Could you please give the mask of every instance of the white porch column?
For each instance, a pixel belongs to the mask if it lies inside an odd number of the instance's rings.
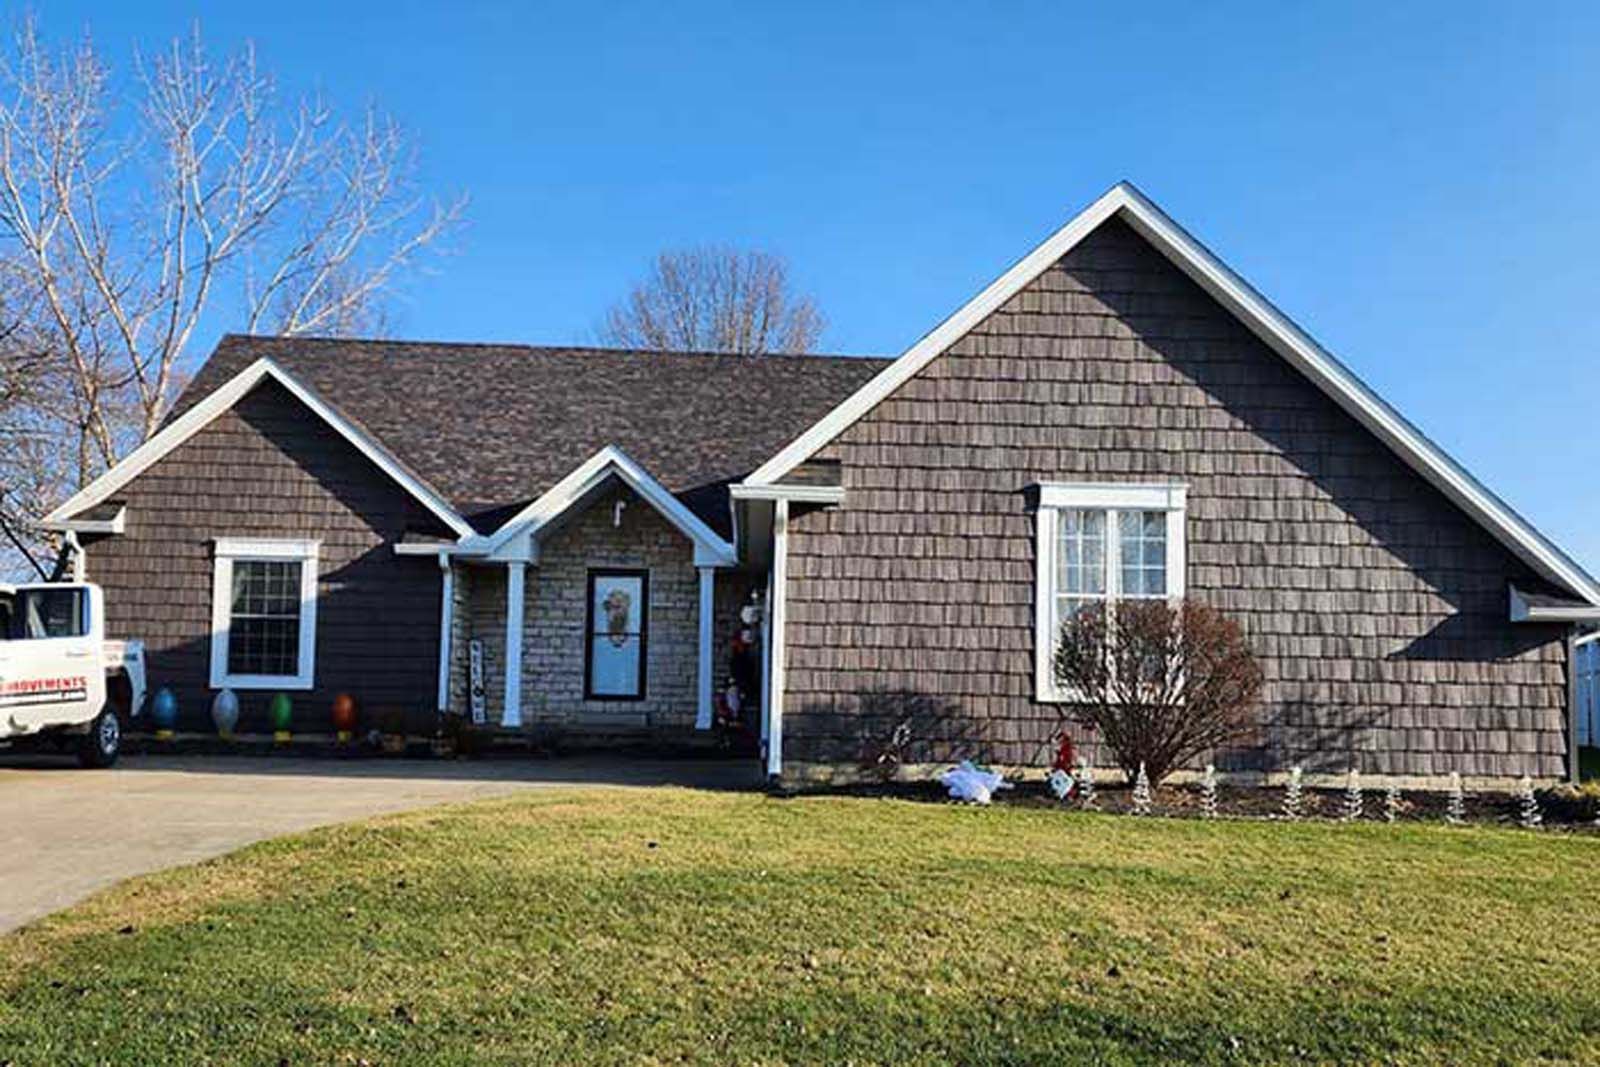
[[[697,689],[698,708],[695,728],[701,730],[709,729],[712,724],[712,708],[713,674],[715,650],[713,625],[715,568],[702,565],[699,569],[699,651]]]
[[[449,711],[450,683],[453,630],[453,569],[449,555],[441,553],[438,558],[441,571],[441,601],[439,669],[437,707],[441,714]]]
[[[526,562],[513,561],[508,564],[506,620],[504,697],[501,725],[505,727],[520,727],[522,723],[520,709]]]
[[[773,524],[773,556],[770,579],[769,665],[767,751],[767,771],[770,777],[782,774],[783,712],[785,685],[786,593],[789,502],[786,498],[775,501]]]

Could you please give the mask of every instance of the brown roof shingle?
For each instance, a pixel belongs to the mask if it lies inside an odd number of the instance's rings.
[[[259,358],[268,357],[381,441],[397,459],[442,493],[479,529],[491,529],[607,444],[619,447],[722,533],[729,531],[725,484],[753,470],[884,367],[882,358],[826,356],[739,356],[504,345],[231,336],[226,336],[177,401],[174,417]]]

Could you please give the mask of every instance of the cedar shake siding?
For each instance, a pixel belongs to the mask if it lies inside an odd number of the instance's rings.
[[[1561,776],[1567,772],[1565,627],[1507,622],[1507,583],[1537,590],[1550,587],[1224,310],[1120,220],[1111,220],[832,442],[816,458],[837,461],[848,498],[840,508],[799,514],[791,523],[785,764],[854,762],[866,737],[885,736],[902,717],[913,719],[916,762],[973,754],[1004,763],[1040,763],[1059,721],[1057,707],[1034,700],[1035,525],[1023,496],[1031,482],[1187,482],[1187,592],[1240,620],[1267,676],[1257,738],[1217,760],[1225,768],[1275,770],[1300,761],[1309,769],[1410,775]]]
[[[122,489],[116,497],[127,505],[126,533],[88,544],[88,576],[105,587],[108,635],[146,640],[150,690],[167,685],[178,698],[179,729],[212,732],[209,679],[214,539],[219,537],[310,538],[321,539],[313,690],[292,692],[295,732],[328,732],[330,703],[339,692],[352,693],[362,714],[386,708],[431,716],[436,702],[441,579],[436,559],[396,556],[394,546],[407,531],[447,535],[436,519],[340,435],[304,408],[285,388],[269,380]],[[272,691],[240,691],[240,732],[266,732],[265,709]]]

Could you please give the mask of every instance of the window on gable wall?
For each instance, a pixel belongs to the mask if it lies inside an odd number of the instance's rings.
[[[210,684],[213,688],[256,689],[309,689],[313,687],[319,543],[312,541],[220,538],[216,541],[213,590]]]
[[[1086,605],[1132,598],[1179,598],[1184,592],[1186,486],[1180,485],[1128,485],[1085,483],[1044,483],[1037,486],[1036,537],[1036,697],[1043,701],[1063,701],[1071,699],[1055,685],[1052,660],[1062,622]]]

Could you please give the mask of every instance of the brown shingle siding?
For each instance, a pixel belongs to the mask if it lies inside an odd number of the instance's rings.
[[[326,731],[332,696],[347,690],[365,707],[431,708],[436,700],[440,576],[434,560],[396,557],[392,546],[409,530],[445,534],[434,518],[344,439],[309,414],[281,386],[266,383],[128,485],[118,496],[127,504],[127,532],[88,545],[89,577],[107,588],[107,629],[113,636],[143,638],[148,644],[150,686],[170,686],[178,698],[181,729],[210,731],[209,647],[214,538],[234,536],[321,539],[315,690],[292,693],[297,729]],[[262,730],[268,693],[241,693],[241,730]]]
[[[787,757],[802,761],[855,759],[862,736],[913,706],[932,758],[948,758],[964,747],[1005,762],[1035,762],[1057,721],[1056,708],[1032,701],[1034,544],[1021,490],[1034,481],[1180,480],[1189,484],[1187,588],[1239,618],[1263,662],[1268,682],[1259,743],[1223,756],[1230,766],[1276,767],[1297,760],[1332,770],[1354,762],[1383,773],[1556,776],[1565,772],[1565,652],[1560,627],[1512,627],[1506,620],[1506,583],[1543,585],[1510,554],[1120,222],[1110,222],[848,430],[818,456],[840,462],[845,506],[800,517],[792,525]]]

